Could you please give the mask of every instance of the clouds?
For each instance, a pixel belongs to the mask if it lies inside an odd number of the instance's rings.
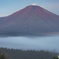
[[[29,49],[40,50],[50,50],[50,51],[55,49],[58,53],[59,51],[59,47],[58,49],[59,41],[59,35],[50,35],[52,36],[48,36],[34,37],[22,37],[24,36],[16,37],[0,37],[0,47],[4,47],[18,49],[27,49],[25,50]]]

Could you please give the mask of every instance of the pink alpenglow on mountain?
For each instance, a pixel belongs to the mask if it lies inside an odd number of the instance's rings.
[[[50,33],[59,32],[59,16],[52,13],[39,6],[32,5],[25,7],[25,8],[18,11],[14,13],[9,16],[5,17],[1,17],[0,20],[0,35],[20,35],[33,34],[38,34],[42,33],[42,34],[46,33]]]

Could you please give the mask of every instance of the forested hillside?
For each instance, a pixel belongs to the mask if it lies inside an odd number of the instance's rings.
[[[7,56],[6,57],[7,57],[7,59],[50,59],[54,57],[57,57],[59,53],[53,53],[53,52],[49,52],[49,51],[43,51],[42,49],[41,51],[35,51],[35,50],[27,50],[27,51],[24,51],[24,50],[19,50],[19,49],[7,49],[7,48],[0,48],[0,55],[2,53],[6,54]],[[9,57],[9,58],[8,57]]]

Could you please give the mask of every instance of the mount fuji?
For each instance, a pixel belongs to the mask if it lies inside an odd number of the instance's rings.
[[[50,12],[43,8],[39,6],[34,5],[30,5],[26,7],[25,8],[18,11],[6,17],[0,17],[0,35],[33,35],[31,34],[36,35],[50,33],[54,33],[59,32],[59,16]]]

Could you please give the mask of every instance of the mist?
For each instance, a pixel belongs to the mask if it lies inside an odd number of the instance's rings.
[[[34,37],[30,36],[23,36],[9,37],[0,37],[0,47],[9,48],[17,49],[28,50],[43,50],[47,51],[48,49],[48,51],[59,52],[59,46],[58,48],[59,42],[59,35],[50,35],[46,36],[32,36]]]

